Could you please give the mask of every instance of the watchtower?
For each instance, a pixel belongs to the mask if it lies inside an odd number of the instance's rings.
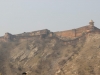
[[[90,20],[89,25],[94,26],[94,21],[92,20]]]
[[[91,19],[89,23],[90,31],[94,31],[95,27],[94,26],[94,21],[92,20]]]

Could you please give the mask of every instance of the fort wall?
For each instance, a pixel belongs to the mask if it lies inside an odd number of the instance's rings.
[[[5,33],[5,35],[1,37],[0,38],[0,42],[4,42],[13,40],[20,39],[20,40],[23,39],[23,40],[26,39],[31,38],[35,36],[39,36],[41,38],[45,37],[50,34],[51,37],[51,33],[50,30],[44,29],[45,30],[41,30],[30,32],[25,32],[20,34],[14,35],[13,35],[9,33]]]
[[[72,38],[81,36],[86,33],[88,33],[94,30],[92,29],[95,27],[91,27],[89,24],[88,26],[86,26],[75,29],[65,31],[57,32],[55,34],[60,37]]]
[[[36,31],[30,32],[25,32],[20,34],[14,35],[13,35],[9,33],[5,33],[5,35],[1,37],[0,38],[0,43],[2,41],[6,42],[4,41],[9,41],[19,39],[24,39],[22,40],[34,37],[37,37],[44,38],[48,36],[49,37],[56,36],[60,38],[61,39],[67,39],[67,40],[79,37],[87,33],[93,32],[98,33],[100,33],[100,29],[96,28],[94,25],[94,23],[92,19],[89,23],[89,25],[75,29],[65,31],[55,32],[50,32],[50,30],[46,29]]]

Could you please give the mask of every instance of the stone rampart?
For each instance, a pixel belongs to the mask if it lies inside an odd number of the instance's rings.
[[[5,35],[1,37],[0,36],[0,41],[11,41],[21,39],[26,39],[34,37],[37,37],[44,38],[48,36],[49,37],[56,36],[60,38],[61,39],[66,39],[64,40],[69,39],[71,39],[79,37],[87,33],[93,32],[98,33],[100,33],[100,29],[97,28],[92,25],[89,25],[75,29],[65,31],[55,32],[50,32],[50,30],[44,29],[45,30],[41,30],[30,32],[25,32],[20,34],[14,35],[13,35],[9,33],[5,33]]]
[[[95,27],[91,27],[89,24],[88,26],[86,26],[75,29],[64,31],[59,32],[55,32],[56,35],[60,37],[72,38],[81,36],[86,33],[88,33],[94,30],[92,29]]]
[[[0,38],[0,42],[13,41],[13,40],[22,39],[26,39],[31,38],[35,36],[41,36],[39,37],[43,38],[47,36],[51,33],[50,30],[44,29],[45,30],[41,30],[30,32],[25,32],[20,34],[14,35],[13,35],[9,33],[5,33],[5,35],[1,37]]]

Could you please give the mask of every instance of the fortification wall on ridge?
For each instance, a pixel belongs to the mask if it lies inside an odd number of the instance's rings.
[[[50,30],[44,29],[45,30],[41,30],[30,32],[25,32],[20,34],[14,35],[13,35],[9,33],[5,33],[5,35],[1,37],[0,36],[0,41],[7,41],[19,39],[26,39],[30,38],[35,37],[45,38],[46,36],[51,37],[56,35],[57,36],[62,39],[67,39],[65,38],[70,39],[71,37],[71,39],[82,36],[84,34],[88,33],[92,31],[96,33],[98,33],[96,32],[100,33],[100,29],[97,28],[92,25],[87,25],[89,26],[86,26],[75,29],[65,31],[55,32],[50,32]]]
[[[84,34],[92,31],[93,27],[92,27],[88,25],[89,26],[86,26],[75,29],[65,31],[57,32],[55,34],[60,37],[72,38],[77,37],[78,37]]]
[[[13,35],[9,33],[5,33],[5,35],[1,37],[0,38],[0,42],[4,42],[18,39],[26,39],[31,38],[35,36],[45,37],[46,36],[50,33],[50,30],[44,29],[45,30],[41,30],[30,32],[25,32],[20,34],[14,35]]]
[[[75,36],[75,32],[73,30],[70,30],[66,31],[56,32],[55,34],[60,37],[66,37],[70,38]]]
[[[50,33],[50,31],[46,29],[42,30],[41,30],[30,32],[26,32],[19,34],[15,35],[18,36],[22,36],[20,37],[25,36],[23,37],[28,36],[34,36],[39,35],[46,34]]]

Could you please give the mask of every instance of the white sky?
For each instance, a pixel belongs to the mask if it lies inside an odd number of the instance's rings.
[[[95,24],[96,27],[100,28],[100,0],[0,0],[0,36],[2,36],[7,32],[9,32],[13,34],[19,34],[19,33],[35,31],[35,30],[48,29],[52,31],[58,31],[67,30],[80,27],[88,24],[88,22],[92,19],[94,20]]]

